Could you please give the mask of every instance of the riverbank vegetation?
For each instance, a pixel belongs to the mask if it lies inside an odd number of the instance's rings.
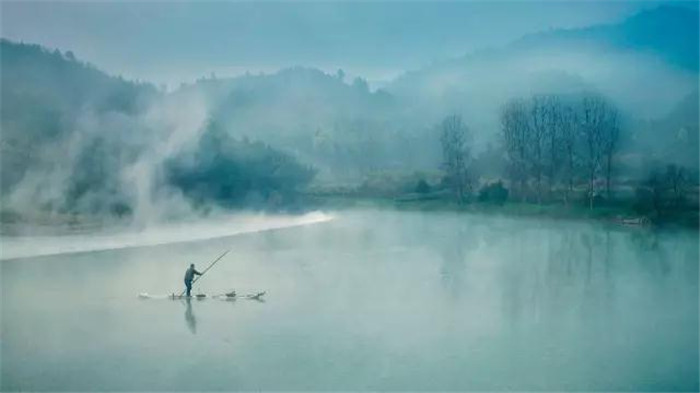
[[[379,204],[403,208],[471,211],[507,214],[578,218],[601,218],[629,225],[673,225],[698,228],[698,171],[695,167],[678,164],[679,160],[644,160],[644,151],[630,128],[630,124],[610,101],[600,94],[586,93],[577,95],[537,95],[525,98],[514,98],[503,105],[500,116],[501,132],[495,147],[491,145],[477,156],[473,155],[471,130],[459,115],[450,115],[434,127],[434,134],[442,149],[442,164],[433,171],[409,173],[397,171],[370,174],[360,184],[339,186],[319,185],[310,191],[310,195],[333,206],[353,205],[352,199],[358,199],[360,204]],[[676,136],[684,146],[679,147],[678,154],[697,158],[697,129],[692,136],[685,132]]]

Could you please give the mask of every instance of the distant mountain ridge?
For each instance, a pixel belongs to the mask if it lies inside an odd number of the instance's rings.
[[[700,12],[685,7],[669,6],[661,6],[654,9],[643,11],[618,24],[602,25],[573,29],[559,29],[527,35],[511,44],[510,48],[523,50],[530,49],[545,45],[566,44],[586,44],[605,45],[612,48],[623,49],[646,52],[657,55],[670,63],[695,72],[699,71],[700,25]]]
[[[459,57],[435,63],[417,70],[404,73],[385,87],[388,92],[407,101],[411,105],[431,114],[434,118],[445,115],[445,110],[460,113],[472,124],[493,134],[498,126],[495,116],[500,106],[511,97],[538,94],[568,94],[587,91],[596,91],[609,97],[629,115],[651,119],[663,117],[698,84],[698,11],[683,7],[664,6],[639,13],[617,24],[599,25],[575,29],[557,29],[528,35],[505,46],[478,51]]]

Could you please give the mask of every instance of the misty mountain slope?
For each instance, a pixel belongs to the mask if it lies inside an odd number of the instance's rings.
[[[61,53],[57,51],[50,52],[40,46],[13,43],[3,39],[0,43],[2,76],[0,83],[2,98],[1,118],[2,186],[3,193],[12,189],[30,167],[43,165],[54,166],[60,161],[59,157],[79,149],[79,145],[107,144],[109,149],[120,149],[129,146],[129,134],[136,131],[136,124],[130,119],[143,113],[158,96],[158,92],[150,85],[133,83],[119,78],[109,76],[91,66],[77,61],[71,52]],[[105,121],[118,126],[118,130],[94,131]],[[93,140],[99,134],[101,141]],[[66,152],[66,143],[71,146]]]
[[[439,145],[433,128],[444,116],[454,113],[462,114],[471,129],[477,149],[493,142],[500,130],[498,115],[503,104],[512,97],[543,93],[571,95],[595,90],[607,96],[621,108],[627,117],[663,118],[697,84],[698,76],[691,65],[698,52],[687,51],[694,39],[686,40],[677,35],[697,28],[697,11],[662,7],[632,17],[617,25],[603,25],[573,30],[554,30],[525,37],[509,45],[442,62],[405,74],[387,86],[386,91],[371,92],[361,80],[345,81],[338,75],[330,75],[313,68],[295,67],[264,75],[250,75],[227,79],[206,79],[180,89],[173,94],[199,94],[206,98],[211,117],[232,135],[263,141],[288,152],[303,161],[319,168],[321,176],[354,176],[384,168],[421,169],[436,168],[439,164]],[[652,34],[645,29],[652,25],[656,29]]]
[[[694,168],[700,167],[698,159],[700,155],[700,109],[698,105],[700,98],[697,87],[696,90],[687,96],[665,117],[651,121],[637,127],[633,135],[639,149],[648,153],[648,160]]]
[[[158,93],[151,84],[139,84],[108,75],[87,64],[77,61],[70,51],[63,54],[58,51],[51,52],[37,45],[18,44],[2,39],[0,43],[2,72],[1,91],[3,100],[2,117],[4,124],[4,137],[15,137],[13,125],[25,127],[23,134],[28,130],[32,132],[50,132],[40,137],[51,137],[60,132],[59,126],[67,130],[73,125],[69,122],[78,117],[83,112],[91,111],[96,113],[115,112],[133,115],[140,113],[149,101],[155,99]],[[31,123],[44,121],[48,124]]]
[[[423,160],[419,152],[424,150],[425,140],[416,141],[424,134],[425,123],[416,124],[401,113],[403,109],[395,98],[383,91],[371,92],[365,81],[359,78],[352,81],[343,81],[342,74],[330,75],[314,68],[294,67],[271,74],[245,76],[227,79],[206,79],[180,89],[172,95],[201,94],[209,103],[211,119],[233,136],[265,142],[292,154],[303,162],[318,167],[321,175],[352,176],[378,168],[406,166],[410,162]],[[435,166],[434,157],[429,154],[430,166]]]
[[[190,196],[196,195],[197,206],[208,204],[219,205],[226,193],[191,192],[187,187],[195,183],[175,182],[176,177],[165,176],[166,166],[172,159],[198,149],[200,138],[209,126],[210,108],[200,94],[166,95],[147,84],[139,84],[112,77],[75,59],[72,53],[51,52],[39,46],[3,41],[1,49],[2,113],[1,165],[3,210],[32,215],[74,213],[97,215],[137,216],[147,220],[156,216],[186,214],[193,209]],[[281,154],[269,148],[232,141],[226,145],[236,148],[229,152],[219,152],[230,160],[217,166],[225,174],[226,170],[236,171],[240,177],[254,183],[264,181],[259,167],[264,167],[266,160],[280,160]],[[238,198],[258,189],[245,184],[237,188],[234,183],[227,191]],[[267,181],[265,188],[266,197],[279,188],[288,193],[290,185]],[[193,161],[185,169],[191,173],[206,172],[205,162]],[[294,159],[286,160],[288,172],[296,170]],[[309,179],[290,177],[289,183],[301,182]]]
[[[595,90],[609,97],[629,115],[647,118],[662,118],[698,84],[697,59],[698,12],[684,8],[661,7],[634,16],[616,25],[603,25],[573,30],[555,30],[527,36],[507,46],[478,52],[459,58],[434,64],[419,70],[405,74],[386,87],[389,92],[404,100],[414,108],[432,112],[434,117],[447,109],[463,114],[468,123],[478,125],[479,131],[493,136],[499,125],[495,116],[500,106],[510,97],[544,93],[566,93]]]
[[[239,77],[231,81],[229,94],[214,106],[213,117],[218,121],[227,123],[238,129],[245,128],[251,135],[260,136],[285,137],[317,128],[331,125],[336,121],[344,119],[371,118],[380,118],[393,110],[393,98],[381,92],[371,93],[365,81],[357,79],[351,84],[314,68],[293,67],[268,75]]]
[[[699,63],[700,31],[698,12],[684,7],[662,6],[655,9],[644,11],[631,17],[619,24],[594,26],[586,28],[563,30],[556,30],[529,35],[524,37],[511,45],[513,49],[524,50],[535,49],[545,46],[555,46],[575,44],[579,46],[592,45],[599,47],[606,46],[613,50],[627,50],[651,54],[659,57],[669,64],[697,72]]]

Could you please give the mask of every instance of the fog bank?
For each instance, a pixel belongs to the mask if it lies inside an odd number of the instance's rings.
[[[0,240],[0,260],[23,258],[40,256],[141,247],[202,240],[308,225],[326,222],[335,219],[333,215],[318,211],[300,215],[275,215],[238,213],[220,216],[214,219],[203,219],[190,222],[151,225],[140,231],[131,231],[119,233],[101,233],[60,236],[43,236],[11,237],[3,236]]]

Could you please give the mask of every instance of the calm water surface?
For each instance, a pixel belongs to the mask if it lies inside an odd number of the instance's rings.
[[[515,219],[458,214],[379,211],[348,211],[337,213],[335,221],[187,243],[7,260],[0,262],[2,291],[1,390],[505,390],[615,390],[698,391],[698,232],[657,232],[592,223]],[[140,300],[138,293],[167,294],[181,290],[184,271],[191,261],[201,268],[230,246],[233,250],[194,287],[204,293],[268,291],[264,302],[206,300],[200,301]]]

